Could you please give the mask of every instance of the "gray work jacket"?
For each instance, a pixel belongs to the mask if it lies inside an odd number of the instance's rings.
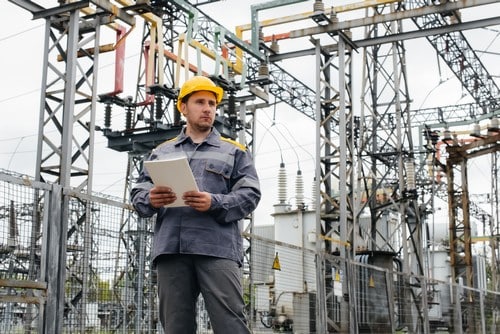
[[[259,181],[250,152],[243,146],[233,141],[223,138],[214,127],[204,142],[195,145],[185,133],[185,129],[175,138],[160,145],[153,150],[148,160],[164,159],[170,156],[178,156],[182,151],[186,154],[198,186],[199,190],[211,193],[212,199],[210,209],[206,212],[200,212],[188,207],[154,208],[150,206],[149,191],[154,185],[146,170],[142,170],[136,184],[131,191],[131,201],[140,217],[150,217],[157,214],[153,240],[153,261],[161,254],[192,254],[212,256],[231,259],[242,265],[242,240],[239,222],[256,209],[261,196]],[[183,194],[177,194],[178,199]]]

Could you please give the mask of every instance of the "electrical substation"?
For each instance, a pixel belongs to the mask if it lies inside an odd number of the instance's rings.
[[[1,5],[21,8],[44,26],[42,62],[40,97],[33,107],[38,113],[36,160],[32,176],[0,169],[0,333],[163,333],[158,318],[155,269],[151,266],[151,247],[154,219],[139,218],[127,197],[151,149],[177,135],[185,122],[176,108],[177,95],[184,80],[196,74],[208,76],[226,91],[214,125],[224,137],[236,140],[255,153],[263,134],[256,131],[260,118],[278,109],[285,110],[289,121],[302,117],[313,125],[302,133],[314,144],[311,153],[315,169],[310,180],[299,169],[290,177],[285,163],[278,161],[273,182],[276,193],[268,220],[257,222],[252,214],[241,223],[244,246],[243,287],[249,324],[253,333],[325,334],[330,333],[500,333],[500,245],[498,160],[500,144],[499,114],[500,4],[494,0],[270,0],[252,1],[222,0],[60,0],[56,1],[10,0]],[[413,90],[428,86],[427,82],[412,83],[408,69],[417,49],[406,47],[418,41],[435,54],[428,61],[446,69],[458,83],[465,102],[422,109],[414,104]],[[127,156],[123,198],[94,192],[96,139],[105,137],[106,149]],[[476,181],[473,161],[485,161],[487,178],[481,194],[469,191]],[[202,297],[198,303],[198,333],[213,333]],[[125,94],[126,74],[135,72],[134,95]],[[105,60],[112,63],[113,75],[102,78],[100,64]],[[137,63],[132,69],[127,60],[131,49],[140,50]],[[223,23],[237,13],[246,19],[232,27]],[[482,50],[475,48],[471,35],[489,41]],[[99,89],[101,80],[112,81],[112,90]]]

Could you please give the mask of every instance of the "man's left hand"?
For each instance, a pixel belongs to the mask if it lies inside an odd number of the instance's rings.
[[[193,208],[198,211],[208,211],[211,205],[211,194],[207,192],[205,192],[189,191],[184,193],[182,198],[186,205],[187,205]]]

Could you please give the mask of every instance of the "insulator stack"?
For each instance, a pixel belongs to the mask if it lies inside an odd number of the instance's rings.
[[[481,128],[479,124],[478,123],[474,123],[476,124],[473,124],[473,127],[471,135],[474,136],[479,137],[481,134]]]
[[[163,104],[162,97],[158,95],[157,94],[155,101],[156,99],[155,110],[155,120],[159,121],[162,119],[163,113]]]
[[[445,141],[450,140],[452,139],[452,135],[450,129],[446,127],[443,132],[443,140]]]
[[[112,112],[111,104],[107,104],[105,105],[104,122],[104,127],[107,129],[111,128],[111,110]]]
[[[132,112],[130,108],[127,108],[125,115],[125,129],[128,130],[132,129]]]
[[[337,15],[337,14],[334,8],[332,6],[330,14],[330,20],[335,23],[339,22]]]
[[[296,205],[299,209],[300,208],[304,207],[304,191],[303,176],[301,170],[297,171],[295,188],[296,194]]]
[[[413,160],[409,160],[404,163],[405,164],[406,174],[406,186],[407,190],[415,190],[416,188],[415,169],[415,165]]]
[[[323,13],[324,11],[324,3],[321,1],[315,1],[313,6],[313,10],[315,13],[319,12]]]
[[[259,78],[266,77],[270,76],[269,75],[269,68],[267,64],[262,62],[259,66],[258,70],[258,74]]]
[[[499,129],[499,121],[497,117],[493,117],[490,121],[489,128],[488,126],[488,131],[493,132],[497,132]]]
[[[274,52],[275,54],[279,53],[280,49],[279,45],[277,41],[273,39],[271,43],[271,46],[270,47],[273,53]]]
[[[261,27],[259,30],[259,41],[260,43],[264,43],[265,37],[264,33]]]
[[[316,201],[319,195],[318,192],[318,186],[315,178],[314,177],[312,184],[312,209],[315,210],[316,208]]]
[[[287,179],[286,175],[285,164],[281,162],[278,175],[278,202],[281,204],[285,204],[287,199]]]

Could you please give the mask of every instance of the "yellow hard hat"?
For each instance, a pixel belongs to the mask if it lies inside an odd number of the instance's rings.
[[[183,85],[180,90],[177,101],[177,108],[180,112],[183,98],[194,92],[201,91],[207,91],[215,93],[217,104],[219,104],[223,97],[224,92],[222,88],[217,86],[212,80],[207,77],[203,76],[195,76],[187,80]]]

